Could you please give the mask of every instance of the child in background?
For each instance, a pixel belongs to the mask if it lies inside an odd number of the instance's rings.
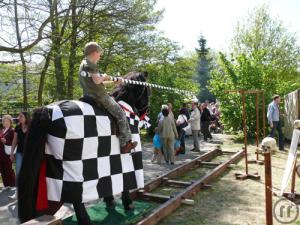
[[[180,140],[178,139],[176,139],[175,142],[174,146],[175,152],[175,156],[178,156],[180,154],[181,150]]]
[[[156,127],[154,131],[155,131],[155,134],[153,138],[153,150],[152,163],[156,160],[157,160],[158,164],[161,164],[162,150],[161,152],[162,148],[160,137],[158,131],[158,127]]]

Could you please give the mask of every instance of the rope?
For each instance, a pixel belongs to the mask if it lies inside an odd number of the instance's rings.
[[[180,89],[169,87],[164,86],[150,83],[138,81],[133,80],[125,79],[121,77],[119,77],[107,76],[109,77],[111,81],[115,81],[116,82],[121,81],[122,83],[129,84],[139,85],[148,87],[155,88],[168,91],[172,91],[178,94],[183,94],[193,96],[195,96],[195,93],[193,92]]]
[[[272,188],[268,186],[267,189],[271,191],[274,194],[272,195],[280,199],[283,199],[291,203],[296,204],[296,203],[291,200],[291,199],[295,197],[295,193],[290,193],[290,196],[288,197],[286,197],[282,195],[280,195],[280,189],[275,187],[272,187]]]

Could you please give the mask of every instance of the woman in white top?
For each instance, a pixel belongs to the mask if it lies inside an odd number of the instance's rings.
[[[180,153],[183,154],[185,154],[185,130],[182,128],[185,128],[188,124],[188,120],[183,109],[181,109],[179,113],[179,115],[176,122],[177,130],[180,142],[181,149]]]

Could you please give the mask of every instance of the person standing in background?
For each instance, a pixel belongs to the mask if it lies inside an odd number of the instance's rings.
[[[174,121],[174,117],[173,110],[172,112],[173,107],[171,103],[167,103],[167,104],[169,111],[169,117],[172,118],[170,119]]]
[[[267,116],[271,131],[269,135],[270,137],[274,137],[275,135],[275,130],[279,131],[278,132],[278,138],[279,138],[278,142],[279,146],[279,150],[283,151],[284,149],[284,142],[282,130],[282,127],[280,119],[280,107],[279,109],[280,100],[281,100],[279,95],[276,95],[273,97],[273,101],[268,105],[268,109]]]
[[[181,108],[179,114],[178,118],[176,122],[177,130],[179,136],[180,146],[180,152],[181,154],[185,154],[185,132],[184,128],[188,126],[188,120],[185,114],[185,112],[184,108]]]
[[[158,127],[154,128],[155,134],[153,138],[153,155],[151,161],[152,163],[156,161],[154,160],[157,160],[158,164],[161,164],[162,152],[162,146],[160,136],[158,131]]]
[[[192,110],[190,118],[188,121],[190,123],[192,132],[193,139],[193,143],[194,147],[191,151],[200,152],[200,149],[198,136],[200,128],[200,112],[197,105],[197,102],[192,102]]]
[[[201,114],[201,130],[203,134],[204,138],[204,141],[206,141],[209,139],[207,138],[212,139],[212,136],[209,130],[209,127],[211,119],[211,114],[207,107],[207,105],[205,102],[203,105],[203,109],[201,110],[203,110]]]
[[[160,121],[162,121],[164,117],[162,113],[163,108],[164,109],[168,109],[168,105],[163,104],[161,107],[161,111],[159,112],[157,117],[156,124],[158,125]]]
[[[13,121],[11,116],[9,115],[4,115],[2,119],[3,128],[0,132],[0,172],[1,174],[4,187],[3,190],[9,189],[13,187],[15,187],[15,174],[12,168],[12,163],[10,159],[10,155],[8,155],[5,151],[5,147],[10,145],[11,147],[14,136],[14,130],[12,127]]]
[[[184,114],[188,120],[190,117],[190,113],[188,107],[187,109],[187,105],[188,104],[184,103],[182,105],[182,109],[181,107],[180,112],[182,112],[182,114]]]
[[[16,163],[16,180],[18,180],[18,176],[22,165],[23,156],[25,141],[26,136],[29,129],[31,118],[30,120],[30,116],[28,112],[21,112],[18,117],[19,124],[16,127],[11,149],[11,153],[10,158],[13,163],[14,159]],[[14,196],[10,196],[11,199],[16,199],[16,195],[12,195]],[[14,153],[15,149],[17,146],[17,150],[15,156]]]
[[[175,137],[176,139],[178,138],[178,134],[176,128],[174,120],[173,120],[168,116],[169,114],[169,109],[166,108],[162,110],[163,117],[164,116],[163,120],[159,123],[158,129],[159,135],[160,135],[163,147],[164,156],[168,164],[174,165],[175,157],[174,149]]]
[[[212,106],[210,102],[208,101],[210,100],[205,100],[205,102],[204,102],[206,106],[210,113],[211,115],[212,113]]]

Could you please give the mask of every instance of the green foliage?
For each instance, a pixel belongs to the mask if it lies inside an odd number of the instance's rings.
[[[237,25],[234,38],[232,41],[232,51],[229,56],[224,53],[220,53],[217,60],[217,66],[212,72],[212,79],[210,82],[210,89],[221,103],[222,119],[225,124],[226,129],[236,131],[242,129],[242,114],[241,97],[237,94],[225,94],[224,90],[235,90],[242,89],[246,90],[257,89],[265,90],[266,104],[268,104],[274,94],[284,95],[299,87],[299,72],[297,72],[297,64],[299,61],[299,55],[300,49],[296,41],[295,35],[290,33],[283,27],[282,23],[270,17],[267,8],[264,6],[254,10],[244,22]],[[246,100],[247,124],[250,134],[253,135],[255,131],[255,95],[247,95]]]
[[[22,88],[22,77],[21,73],[22,69],[21,65],[0,64],[0,71],[1,75],[0,86],[0,111],[5,110],[5,111],[13,109],[17,109],[21,110],[23,109],[23,105],[22,101],[23,97]],[[29,79],[27,80],[28,92],[29,104],[32,108],[36,106],[36,97],[38,77],[35,73],[35,67],[29,67]]]
[[[210,71],[212,68],[211,61],[213,60],[210,58],[209,51],[210,49],[206,47],[206,40],[202,35],[198,41],[200,48],[195,50],[197,52],[199,58],[197,68],[197,80],[200,84],[201,88],[199,94],[198,93],[198,98],[200,102],[203,102],[207,100],[215,102],[215,97],[208,89],[208,83],[211,78]]]
[[[145,69],[150,73],[149,82],[170,87],[186,90],[192,91],[196,93],[199,87],[197,83],[193,82],[193,77],[195,73],[196,63],[197,65],[197,59],[196,55],[192,55],[184,58],[177,57],[171,61],[167,60],[164,64],[156,64],[148,65]],[[190,100],[188,96],[184,96],[171,92],[162,91],[157,89],[153,89],[152,94],[150,100],[150,117],[152,125],[151,130],[155,129],[155,124],[157,116],[161,109],[162,104],[172,103],[175,116],[177,116],[178,112],[181,107],[183,102]]]

